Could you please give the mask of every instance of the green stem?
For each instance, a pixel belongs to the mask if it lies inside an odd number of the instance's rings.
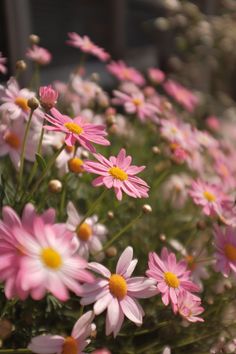
[[[94,202],[90,207],[87,212],[84,216],[80,222],[79,226],[80,226],[85,222],[86,218],[87,218],[93,213],[97,206],[103,198],[107,191],[107,189],[105,189]]]
[[[46,168],[45,169],[42,173],[38,180],[35,183],[33,187],[27,196],[27,200],[30,200],[35,192],[36,192],[40,185],[50,169],[53,165],[55,162],[57,158],[64,149],[66,145],[67,144],[63,144],[60,149],[57,150],[57,151],[49,161]]]
[[[42,124],[42,125],[40,137],[37,149],[37,153],[40,154],[41,154],[43,138],[44,134],[44,127],[45,117]],[[37,162],[35,158],[34,164],[29,177],[28,185],[30,185],[33,179],[37,169]]]
[[[60,205],[59,212],[60,217],[62,218],[64,211],[65,207],[66,193],[67,187],[67,183],[69,175],[69,173],[68,173],[64,176],[63,181],[63,187],[61,195]]]
[[[109,247],[125,232],[137,222],[139,218],[143,215],[143,212],[141,212],[132,220],[118,232],[106,243],[100,251],[95,254],[95,255],[105,250]]]
[[[19,179],[17,189],[17,193],[20,189],[21,190],[23,174],[24,166],[24,161],[25,153],[27,138],[28,136],[31,123],[34,110],[32,108],[31,110],[28,121],[27,120],[26,128],[24,134],[23,140],[21,153],[20,160],[20,164]]]
[[[21,354],[19,353],[24,354],[22,353],[27,354],[32,354],[32,351],[28,350],[30,349],[24,348],[26,349],[22,348],[18,348],[20,349],[0,349],[0,353],[5,354],[11,353],[14,354]]]

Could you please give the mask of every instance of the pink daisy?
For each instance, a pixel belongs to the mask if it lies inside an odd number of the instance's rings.
[[[88,36],[84,36],[82,37],[76,33],[74,32],[70,32],[69,34],[68,32],[69,39],[66,43],[74,47],[78,48],[85,53],[88,53],[93,55],[97,57],[102,61],[106,61],[110,59],[110,55],[102,48],[96,45],[92,42]]]
[[[95,158],[100,162],[95,162],[87,160],[84,163],[84,167],[85,171],[96,174],[101,175],[92,182],[93,186],[98,186],[105,185],[108,189],[114,187],[117,199],[120,200],[122,199],[122,191],[132,197],[137,198],[148,198],[148,191],[149,187],[146,182],[141,179],[135,175],[144,170],[145,166],[139,166],[131,165],[132,157],[130,156],[126,156],[126,149],[121,149],[117,157],[113,156],[110,157],[109,160],[100,154],[94,154]]]
[[[172,97],[180,104],[190,112],[192,112],[195,108],[198,105],[199,101],[196,95],[194,95],[191,91],[187,89],[183,86],[176,82],[172,80],[167,80],[163,85],[164,88],[167,93]]]
[[[36,63],[40,65],[47,65],[51,62],[52,58],[52,54],[46,49],[42,47],[35,45],[33,45],[32,48],[28,48],[26,53],[26,57]]]
[[[215,231],[214,233],[215,239],[216,255],[215,253],[216,261],[215,269],[220,272],[226,277],[228,277],[231,271],[232,271],[235,276],[236,274],[236,229],[231,227],[226,227],[224,231],[219,227],[215,227]]]
[[[174,308],[177,303],[179,295],[184,292],[199,292],[199,287],[191,281],[189,277],[190,273],[187,269],[187,265],[185,261],[181,261],[177,262],[176,258],[174,253],[169,253],[167,248],[163,247],[160,258],[156,253],[152,252],[149,255],[149,263],[148,261],[149,268],[146,273],[151,279],[155,279],[157,282],[157,289],[162,293],[162,299],[163,303],[167,306],[170,302]]]
[[[178,298],[177,310],[181,316],[185,319],[190,322],[205,322],[203,321],[205,320],[198,316],[204,311],[204,309],[201,305],[201,301],[200,298],[198,299],[190,293],[181,293]]]
[[[5,74],[7,73],[7,69],[5,63],[6,65],[7,58],[3,57],[2,58],[2,54],[0,51],[0,73]]]
[[[119,80],[122,81],[130,81],[134,83],[139,86],[143,86],[145,84],[145,80],[143,76],[139,71],[132,67],[128,67],[122,60],[116,62],[114,61],[107,65],[107,70]]]
[[[108,231],[106,227],[98,222],[98,218],[96,214],[88,218],[80,225],[82,218],[78,213],[75,207],[72,202],[68,202],[67,209],[68,218],[66,222],[67,228],[71,231],[78,241],[79,245],[77,251],[80,256],[86,259],[88,259],[90,252],[92,255],[98,253],[98,255],[94,257],[97,261],[101,261],[104,257],[104,253],[99,251],[103,250],[102,249],[102,242],[106,242],[106,235]]]
[[[209,216],[217,214],[217,215],[221,216],[224,209],[230,201],[229,197],[222,192],[219,186],[206,182],[199,180],[193,182],[191,188],[189,191],[189,193],[193,200],[195,204],[202,206],[204,214]]]
[[[84,348],[91,342],[87,339],[90,335],[92,330],[91,322],[92,323],[94,316],[93,312],[89,311],[80,317],[75,324],[72,330],[71,335],[67,337],[63,337],[58,335],[42,335],[32,338],[30,344],[28,345],[28,349],[35,353],[42,354],[86,354],[83,352]]]
[[[158,122],[159,120],[157,116],[158,113],[160,113],[159,109],[154,105],[146,101],[144,96],[142,92],[140,91],[136,93],[133,93],[129,95],[120,91],[115,90],[114,93],[115,97],[112,102],[119,105],[123,105],[126,112],[127,113],[132,114],[136,114],[139,119],[143,122],[147,121],[148,120],[153,120],[154,122]]]
[[[143,309],[135,298],[146,298],[152,296],[157,292],[154,289],[153,282],[144,277],[131,277],[137,263],[137,259],[133,259],[133,251],[132,247],[127,247],[120,256],[116,268],[116,272],[112,274],[107,268],[100,264],[95,262],[89,263],[88,268],[93,271],[102,275],[102,278],[98,278],[93,284],[87,284],[83,286],[81,305],[86,305],[94,303],[94,312],[97,316],[107,308],[106,325],[106,336],[113,332],[114,338],[118,333],[122,325],[125,316],[137,325],[141,325],[144,314]]]
[[[46,114],[45,117],[53,126],[48,125],[44,126],[47,130],[64,132],[66,134],[65,141],[66,145],[73,146],[78,141],[83,147],[91,152],[96,152],[96,150],[90,142],[106,146],[110,145],[110,142],[104,137],[108,134],[105,131],[105,125],[98,125],[87,123],[83,117],[79,116],[73,119],[65,115],[63,115],[55,108],[50,109],[52,116]]]

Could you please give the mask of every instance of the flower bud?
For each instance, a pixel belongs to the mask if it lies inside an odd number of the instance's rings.
[[[16,70],[19,71],[25,71],[27,67],[27,65],[25,61],[23,60],[18,60],[16,63]]]
[[[31,97],[33,98],[28,99],[27,104],[30,109],[34,111],[35,110],[39,107],[39,102],[37,98],[35,97]]]
[[[13,325],[10,321],[6,319],[2,319],[0,322],[0,338],[4,340],[4,339],[8,338],[11,334],[11,333],[13,330]]]
[[[55,193],[60,193],[62,189],[62,185],[61,181],[60,181],[56,179],[52,180],[51,180],[48,185],[48,188],[50,192]]]
[[[82,173],[84,170],[83,166],[83,162],[80,158],[76,157],[73,158],[68,161],[68,167],[70,172],[76,173],[79,174],[77,173]]]
[[[42,106],[45,110],[49,110],[56,105],[58,96],[58,92],[56,91],[50,85],[48,86],[43,86],[39,88],[39,92],[40,102]]]
[[[153,146],[152,149],[152,151],[153,153],[158,155],[158,153],[159,155],[161,151],[160,150],[157,146]]]
[[[38,44],[39,44],[40,40],[40,37],[38,35],[32,34],[29,36],[29,42],[31,45]]]
[[[144,214],[148,214],[152,213],[152,208],[149,204],[145,204],[142,206],[142,210]]]
[[[110,219],[114,219],[114,212],[112,211],[108,211],[107,213],[107,217]]]
[[[115,257],[117,254],[117,248],[113,246],[109,247],[106,251],[106,256],[110,258]]]

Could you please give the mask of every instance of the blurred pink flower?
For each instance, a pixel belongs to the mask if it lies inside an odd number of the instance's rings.
[[[157,107],[150,103],[146,102],[145,98],[142,92],[133,93],[130,95],[127,94],[117,90],[114,91],[115,98],[113,99],[113,103],[120,105],[123,105],[126,112],[127,113],[132,114],[136,114],[139,119],[143,122],[150,120],[154,121],[155,122],[159,122],[157,115],[160,111]]]
[[[42,86],[39,88],[39,92],[40,102],[43,107],[48,110],[55,106],[57,102],[58,96],[58,92],[53,89],[51,85],[47,85],[49,86]]]
[[[206,119],[206,123],[207,125],[212,131],[217,132],[219,131],[221,124],[220,125],[220,120],[215,116],[208,116]]]
[[[139,86],[143,86],[145,84],[145,80],[143,76],[139,71],[132,67],[128,67],[122,60],[118,61],[117,62],[113,61],[109,64],[107,66],[108,71],[118,79],[118,80],[123,81],[130,81],[134,83]]]
[[[167,93],[172,97],[180,104],[190,112],[194,112],[193,111],[198,104],[199,102],[197,96],[183,86],[176,82],[172,80],[167,80],[163,85],[164,88]]]
[[[190,322],[205,322],[203,321],[205,320],[198,316],[204,311],[204,309],[201,305],[201,301],[200,298],[198,299],[190,293],[181,293],[178,298],[177,309],[177,310],[181,316],[185,319]]]
[[[7,68],[5,64],[6,64],[7,58],[3,57],[2,58],[2,54],[0,51],[0,73],[5,74],[7,73]]]
[[[35,45],[31,46],[33,47],[27,49],[26,53],[26,57],[36,63],[40,65],[48,65],[51,61],[52,60],[52,56],[50,52],[46,49],[42,47]]]
[[[66,43],[74,47],[78,48],[85,53],[88,53],[93,55],[97,57],[102,61],[106,61],[110,59],[110,55],[102,48],[99,47],[92,42],[88,36],[84,36],[82,37],[76,33],[74,32],[70,32],[69,34],[68,32],[69,39]]]
[[[113,156],[110,157],[109,160],[100,154],[94,154],[95,158],[100,162],[95,162],[87,160],[84,163],[84,170],[90,173],[94,173],[100,175],[100,177],[98,177],[92,182],[93,186],[100,186],[105,185],[108,189],[114,187],[117,199],[120,200],[122,199],[122,191],[132,197],[137,198],[148,198],[148,191],[149,187],[146,182],[141,179],[135,175],[144,170],[145,166],[139,166],[130,165],[132,160],[131,156],[126,156],[126,149],[121,149],[117,157]]]
[[[46,113],[45,117],[53,126],[49,125],[43,126],[48,130],[53,131],[57,131],[62,132],[66,134],[65,141],[66,145],[73,146],[78,141],[83,147],[91,152],[95,152],[96,150],[90,142],[106,146],[110,145],[110,142],[104,138],[107,134],[105,131],[105,125],[98,125],[87,123],[85,119],[79,116],[73,119],[65,115],[62,115],[56,108],[52,108],[49,112],[53,115],[51,116]]]
[[[41,354],[55,354],[53,353],[62,354],[85,354],[83,351],[86,346],[91,342],[87,339],[90,335],[92,330],[91,323],[94,317],[93,312],[89,311],[80,317],[75,324],[72,330],[71,336],[64,337],[57,335],[42,335],[32,338],[30,343],[27,348],[34,353]]]
[[[91,354],[112,354],[109,350],[105,348],[100,348],[102,349],[98,349],[92,352]]]
[[[214,233],[215,239],[216,255],[215,253],[216,261],[215,269],[220,272],[226,277],[228,277],[232,271],[235,276],[236,274],[236,229],[231,227],[226,227],[224,231],[221,227],[215,227]]]
[[[100,264],[95,262],[90,262],[88,268],[91,270],[102,275],[102,278],[98,278],[93,284],[85,284],[83,287],[81,305],[87,305],[95,302],[94,307],[93,307],[95,315],[98,315],[107,309],[106,324],[106,335],[113,333],[114,337],[116,337],[122,325],[125,316],[137,325],[141,325],[144,314],[143,309],[135,298],[147,298],[153,296],[156,292],[153,285],[153,281],[149,280],[145,277],[131,277],[137,263],[137,259],[133,259],[133,249],[129,246],[124,250],[119,259],[116,268],[116,273],[111,273],[107,268]]]
[[[159,69],[155,68],[149,68],[148,71],[148,76],[151,81],[155,84],[159,84],[163,82],[164,81],[166,76],[164,72]]]
[[[199,287],[190,280],[190,271],[187,270],[187,265],[184,260],[177,262],[176,258],[174,253],[169,253],[167,248],[163,247],[161,254],[161,258],[154,252],[149,253],[149,263],[148,261],[149,268],[146,273],[148,277],[157,281],[157,289],[162,293],[162,299],[163,303],[167,306],[170,302],[174,308],[178,302],[178,298],[182,292],[183,296],[188,292],[199,292]]]

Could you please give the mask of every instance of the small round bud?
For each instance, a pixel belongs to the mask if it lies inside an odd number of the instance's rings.
[[[16,70],[19,71],[25,71],[27,67],[27,66],[26,62],[23,60],[17,60],[16,65]]]
[[[197,223],[197,225],[196,225],[199,230],[205,230],[206,228],[206,224],[203,220],[199,220]]]
[[[157,28],[161,31],[165,31],[169,30],[170,26],[170,22],[168,21],[169,20],[163,17],[160,17],[155,20],[155,24],[156,28]]]
[[[106,251],[106,256],[110,258],[115,257],[117,254],[117,248],[113,246],[109,247]]]
[[[152,208],[149,204],[145,204],[142,206],[142,210],[144,214],[148,214],[152,213]]]
[[[56,179],[52,180],[51,180],[48,185],[48,188],[50,192],[55,193],[60,193],[62,189],[62,185],[61,181],[60,181]]]
[[[37,98],[35,97],[31,97],[33,98],[28,99],[27,103],[28,107],[32,110],[36,110],[39,106],[39,102]]]
[[[83,161],[79,158],[75,157],[71,159],[68,162],[68,167],[70,172],[76,173],[79,174],[77,173],[82,173],[84,170],[83,165]]]
[[[115,115],[108,115],[106,118],[106,124],[109,126],[111,126],[116,123],[116,119]]]
[[[165,242],[166,241],[166,237],[165,234],[160,234],[160,236],[159,237],[162,242]]]
[[[98,82],[99,82],[100,78],[99,74],[95,72],[93,73],[92,73],[90,77],[91,81]]]
[[[86,159],[89,158],[89,155],[88,151],[84,151],[86,150],[82,151],[81,155],[82,159]]]
[[[114,219],[114,212],[112,211],[108,211],[107,213],[107,217],[110,219]]]
[[[95,339],[97,336],[97,330],[96,329],[91,331],[90,337]]]
[[[6,319],[2,319],[0,322],[0,337],[1,339],[5,339],[9,337],[10,336],[12,331],[13,331],[13,325],[10,321]]]
[[[152,148],[152,152],[155,154],[160,154],[160,150],[157,146],[153,146]]]
[[[208,296],[206,300],[209,305],[213,305],[214,304],[214,300],[212,296]]]
[[[31,45],[39,44],[40,40],[40,37],[38,35],[32,34],[29,36],[29,41]]]

